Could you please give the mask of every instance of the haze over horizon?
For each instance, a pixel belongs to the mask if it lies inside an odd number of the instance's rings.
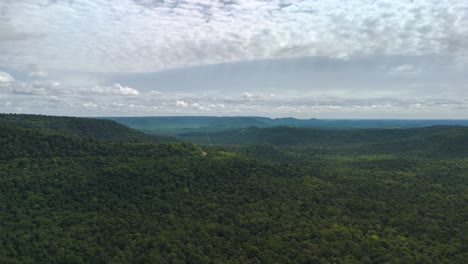
[[[468,119],[468,1],[396,0],[349,1],[241,0],[218,1],[196,0],[40,0],[8,1],[0,1],[0,112],[87,116],[169,116],[176,115],[285,117],[331,119]]]

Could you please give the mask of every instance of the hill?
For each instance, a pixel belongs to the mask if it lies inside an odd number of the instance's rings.
[[[89,138],[107,140],[134,141],[152,141],[156,142],[169,140],[171,138],[146,134],[135,130],[111,120],[102,120],[90,118],[67,117],[53,116],[18,114],[0,114],[0,125],[7,126],[38,130],[49,133],[58,134],[83,138]]]
[[[175,117],[114,117],[106,118],[145,132],[155,134],[161,134],[174,135],[180,133],[194,131],[220,131],[249,126],[265,126],[267,118],[253,117],[221,117],[199,116],[179,116]]]
[[[110,117],[104,118],[112,120],[147,133],[156,134],[174,135],[184,133],[198,132],[201,133],[209,133],[244,128],[252,126],[263,128],[281,126],[335,130],[371,129],[396,128],[413,128],[417,127],[458,125],[463,126],[468,126],[468,120],[336,120],[314,119],[278,118],[272,118],[253,116],[249,116],[241,117],[237,116],[227,117],[203,116],[183,116],[163,117]]]
[[[59,157],[77,158],[90,155],[103,157],[108,156],[145,157],[152,157],[152,158],[179,153],[195,153],[200,156],[201,149],[190,143],[184,143],[180,144],[169,142],[158,143],[150,141],[125,142],[125,140],[98,140],[92,137],[86,137],[82,138],[78,137],[59,134],[52,134],[44,131],[7,126],[0,124],[0,160],[23,159],[33,158],[44,159]],[[181,146],[183,150],[177,150],[177,146]],[[125,134],[117,138],[124,138]]]
[[[263,146],[256,145],[199,147],[190,143],[106,140],[80,135],[82,129],[66,125],[70,134],[53,130],[7,124],[3,122],[0,126],[0,263],[432,263],[463,263],[468,256],[468,242],[464,231],[467,227],[468,161],[466,157],[433,157],[401,155],[397,152],[373,155],[343,151],[342,145],[333,145],[328,151],[320,152],[297,145],[286,144]],[[369,131],[369,144],[376,148],[384,149],[403,133],[409,141],[416,135],[428,134],[422,142],[448,142],[443,139],[454,139],[453,144],[466,135],[464,130],[435,127],[413,131],[390,131],[383,139],[380,131]],[[280,140],[283,135],[308,135],[309,130],[281,128],[250,128],[242,132],[247,136],[264,133],[278,135],[265,140]],[[366,136],[357,131],[355,136],[343,140],[346,144],[364,142]],[[56,118],[41,116],[40,126],[50,123]],[[333,143],[332,138],[323,138],[324,142]]]
[[[468,127],[456,126],[433,126],[429,127],[404,129],[370,129],[348,130],[323,130],[306,128],[286,127],[279,127],[265,128],[251,127],[227,131],[207,133],[185,133],[177,135],[179,139],[199,144],[212,145],[250,145],[269,144],[281,146],[296,146],[321,147],[331,148],[335,151],[354,153],[400,153],[404,152],[421,153],[427,155],[468,155]]]
[[[159,133],[172,135],[189,132],[213,132],[231,130],[229,129],[243,128],[253,126],[259,127],[288,126],[309,126],[313,124],[322,122],[315,119],[302,120],[291,118],[277,118],[273,119],[265,117],[247,116],[243,117],[239,116],[226,117],[204,116],[182,116],[166,117],[111,117],[107,118],[136,129],[150,133]]]

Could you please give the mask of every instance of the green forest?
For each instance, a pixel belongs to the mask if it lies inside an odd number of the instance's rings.
[[[449,120],[422,120],[400,119],[358,119],[342,120],[320,119],[298,119],[290,117],[280,118],[273,118],[254,116],[148,116],[144,116],[142,117],[103,117],[103,119],[112,120],[135,129],[149,133],[159,135],[163,134],[172,136],[183,133],[195,133],[218,132],[249,127],[268,128],[283,126],[303,128],[310,128],[332,130],[368,129],[389,128],[411,128],[433,126],[468,126],[468,120],[453,119]]]
[[[32,115],[0,114],[0,263],[321,263],[465,263],[468,258],[468,128],[461,126],[430,126],[417,128],[328,130],[287,126],[238,128],[227,131],[194,132],[179,134],[178,138],[145,134],[110,120]]]

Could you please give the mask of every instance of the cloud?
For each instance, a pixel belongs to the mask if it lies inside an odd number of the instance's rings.
[[[152,90],[147,93],[147,94],[151,96],[156,96],[164,94],[163,92],[155,90]]]
[[[454,57],[462,63],[468,63],[468,17],[466,13],[468,1],[415,1],[399,0],[391,1],[357,0],[303,1],[266,1],[262,0],[214,1],[197,0],[179,1],[123,0],[109,5],[108,1],[78,1],[53,1],[46,6],[34,1],[7,1],[3,6],[0,39],[19,40],[17,46],[8,41],[3,43],[0,65],[8,63],[17,67],[33,63],[43,65],[47,69],[62,69],[101,72],[140,72],[157,71],[192,66],[253,60],[308,56],[315,56],[339,59],[350,59],[354,57],[396,55],[420,56],[433,54]],[[30,38],[25,32],[39,32],[40,38]]]
[[[193,103],[192,102],[191,107],[198,110],[206,110],[210,111],[210,109],[197,103]]]
[[[262,115],[275,117],[288,116],[307,118],[313,117],[318,118],[392,118],[396,117],[415,118],[437,118],[449,116],[453,118],[461,118],[468,109],[468,97],[459,96],[455,98],[445,97],[428,94],[417,99],[405,97],[396,92],[391,97],[355,96],[334,96],[314,94],[296,94],[285,91],[276,93],[274,97],[269,93],[262,93],[258,91],[254,94],[239,93],[235,95],[200,93],[185,93],[173,94],[163,93],[156,96],[129,96],[116,93],[115,85],[109,86],[102,86],[98,91],[93,87],[85,91],[81,88],[64,87],[60,84],[50,81],[36,81],[32,82],[17,82],[9,88],[10,94],[3,98],[4,103],[0,107],[0,111],[10,111],[19,112],[51,114],[59,110],[61,114],[94,116],[139,115]]]
[[[38,113],[65,113],[83,115],[165,115],[171,114],[256,115],[311,117],[364,117],[369,116],[396,117],[465,117],[468,61],[468,1],[348,0],[313,1],[257,0],[188,0],[182,1],[128,0],[110,1],[102,0],[61,1],[25,1],[2,1],[0,7],[0,83],[2,87],[0,111],[16,111]]]
[[[15,80],[10,74],[6,72],[0,71],[0,87],[5,87],[11,85]]]
[[[125,86],[120,85],[122,84],[117,83],[116,84],[115,83],[111,89],[111,90],[114,94],[123,95],[139,95],[139,94],[138,90]]]
[[[87,108],[97,108],[98,106],[97,104],[90,102],[86,103],[84,103],[83,106]]]
[[[132,96],[136,96],[140,94],[139,91],[133,88],[127,86],[123,86],[119,83],[115,83],[114,85],[110,86],[96,86],[92,88],[84,88],[80,90],[85,93],[89,93],[101,95],[113,95]]]
[[[30,95],[48,95],[55,96],[63,93],[67,91],[61,90],[60,83],[53,81],[34,81],[32,82],[15,82],[14,85],[11,85],[11,90],[13,94]]]
[[[189,105],[188,103],[182,100],[177,100],[176,102],[176,106],[183,107],[188,107]]]
[[[44,71],[32,71],[34,72],[30,72],[28,75],[28,76],[38,78],[44,78],[48,76],[48,73]]]
[[[29,40],[44,37],[42,34],[31,33],[21,32],[16,30],[15,28],[8,24],[4,23],[0,23],[0,43],[17,42]]]
[[[255,97],[256,96],[252,94],[247,92],[244,92],[242,95],[242,97],[247,99]]]
[[[390,68],[388,72],[390,75],[407,74],[413,74],[420,73],[420,71],[415,65],[407,64],[403,64],[405,65],[401,65],[394,67]]]
[[[48,76],[48,72],[40,68],[38,65],[34,64],[29,64],[31,65],[27,65],[26,70],[27,72],[28,70],[28,75],[29,77],[38,78],[44,78]]]

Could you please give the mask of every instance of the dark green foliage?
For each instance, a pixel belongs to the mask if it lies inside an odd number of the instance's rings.
[[[430,127],[405,129],[371,129],[349,130],[323,130],[306,128],[286,127],[259,128],[251,127],[241,129],[209,133],[186,133],[177,135],[179,139],[199,144],[237,145],[270,144],[280,146],[306,146],[308,151],[316,151],[320,150],[324,153],[361,154],[385,154],[402,153],[424,155],[468,156],[468,127],[456,126],[434,126]]]
[[[33,115],[19,114],[0,114],[0,125],[19,127],[29,129],[34,129],[49,133],[58,134],[83,138],[89,138],[105,140],[136,141],[154,141],[152,142],[166,141],[170,140],[170,138],[145,134],[110,120],[101,120],[90,118],[64,117],[54,116]]]
[[[324,150],[315,146],[280,145],[199,147],[189,143],[163,143],[108,141],[51,134],[47,132],[15,127],[3,124],[0,128],[0,263],[464,263],[468,257],[468,206],[468,159],[463,156],[441,157],[389,154],[362,155],[354,147],[352,153],[338,147]],[[425,143],[448,138],[455,141],[466,137],[464,131],[446,133],[446,129],[434,128],[440,137],[434,138],[433,131],[421,140]],[[375,141],[373,147],[386,148],[384,141]],[[433,151],[439,150],[443,143],[434,144]]]

